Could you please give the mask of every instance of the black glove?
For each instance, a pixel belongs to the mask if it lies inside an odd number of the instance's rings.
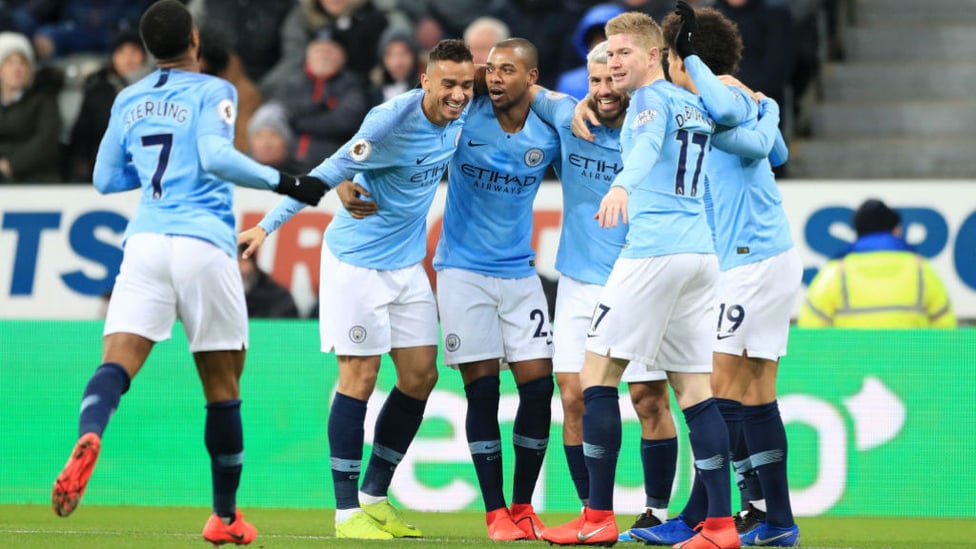
[[[279,182],[275,192],[285,195],[312,206],[316,206],[324,195],[329,189],[322,180],[312,177],[306,175],[302,176],[294,176],[283,172],[279,172]]]
[[[693,42],[693,38],[697,28],[696,18],[694,10],[688,3],[683,0],[678,0],[675,13],[680,16],[680,24],[675,41],[675,51],[682,60],[691,55],[697,55]]]

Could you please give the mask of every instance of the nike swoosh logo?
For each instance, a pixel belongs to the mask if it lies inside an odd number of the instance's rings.
[[[605,524],[589,533],[585,534],[580,530],[578,531],[577,538],[579,542],[584,542],[584,543],[607,528],[609,525]]]
[[[419,165],[423,163],[430,155],[431,154],[428,154],[416,160],[416,164]]]
[[[792,532],[787,532],[778,535],[763,539],[758,537],[754,538],[754,545],[759,546],[763,546],[775,541],[792,535]]]
[[[487,145],[487,143],[476,143],[469,139],[468,142],[468,146],[471,147],[478,147]]]
[[[737,334],[729,334],[727,335],[718,335],[716,336],[717,340],[723,340],[734,336]]]
[[[595,337],[598,335],[594,333],[588,333],[586,337],[589,338]]]
[[[235,540],[239,542],[244,540],[244,535],[242,534],[237,534],[228,532],[228,535]]]

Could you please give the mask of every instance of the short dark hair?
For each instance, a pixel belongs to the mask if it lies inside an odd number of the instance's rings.
[[[144,43],[151,54],[159,60],[165,60],[177,57],[186,51],[189,47],[193,29],[193,19],[186,7],[179,0],[160,0],[148,8],[140,19],[139,31]]]
[[[461,39],[446,39],[438,42],[430,51],[428,57],[428,63],[445,60],[459,63],[468,62],[473,62],[473,57],[469,49]]]
[[[713,73],[717,75],[725,74],[734,75],[738,70],[738,66],[742,56],[743,45],[737,24],[726,17],[714,8],[702,7],[694,9],[698,28],[693,38],[695,48],[700,58]],[[665,43],[673,48],[680,25],[680,19],[677,14],[673,13],[664,18],[662,29]]]
[[[507,48],[520,50],[520,56],[525,66],[525,68],[529,70],[538,68],[538,51],[535,45],[530,41],[524,38],[515,37],[503,40],[494,45],[495,48]]]
[[[857,208],[853,215],[853,223],[858,237],[877,232],[892,232],[901,222],[901,217],[898,212],[890,208],[883,202],[877,199],[868,199]]]

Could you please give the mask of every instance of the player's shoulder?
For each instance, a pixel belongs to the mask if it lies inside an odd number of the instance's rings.
[[[423,114],[421,104],[424,92],[420,89],[414,89],[399,95],[372,108],[365,117],[360,132],[371,141],[380,141],[394,134],[396,129],[406,125],[418,123]]]

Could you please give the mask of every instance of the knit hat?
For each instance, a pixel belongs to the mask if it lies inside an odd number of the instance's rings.
[[[33,70],[35,59],[32,45],[27,37],[19,33],[13,32],[0,32],[0,64],[9,56],[14,53],[21,53],[27,60]]]
[[[145,47],[141,38],[137,31],[132,29],[124,29],[114,36],[112,50],[113,52],[119,49],[123,44],[133,44],[145,53]]]
[[[881,201],[877,199],[868,199],[853,213],[853,223],[858,237],[877,232],[892,232],[901,222],[901,218],[899,213],[893,210]]]
[[[294,132],[289,124],[287,111],[281,104],[275,103],[265,103],[258,108],[253,114],[248,124],[247,130],[249,138],[258,131],[264,129],[271,129],[278,133],[284,138],[290,150],[295,140]]]

